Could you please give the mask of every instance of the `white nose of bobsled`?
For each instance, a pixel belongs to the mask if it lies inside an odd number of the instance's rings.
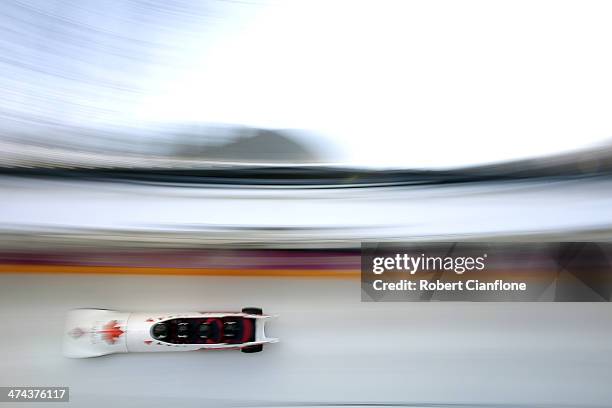
[[[69,312],[65,324],[63,340],[63,352],[66,357],[79,358],[95,357],[115,353],[122,353],[127,352],[126,333],[129,314],[110,310],[92,309],[78,309]]]

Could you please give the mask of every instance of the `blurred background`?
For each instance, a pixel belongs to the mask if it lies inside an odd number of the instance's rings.
[[[390,241],[609,241],[612,236],[612,54],[612,5],[603,1],[435,1],[127,0],[121,1],[7,0],[0,5],[0,313],[5,322],[42,335],[2,338],[0,385],[70,385],[73,404],[106,404],[117,399],[137,405],[295,406],[351,404],[577,406],[610,406],[612,312],[607,304],[362,304],[359,300],[360,243]],[[65,311],[81,306],[137,311],[235,309],[250,305],[281,316],[275,327],[282,343],[246,360],[242,355],[129,355],[89,361],[64,360],[59,349]],[[201,393],[201,383],[211,383],[211,390]]]

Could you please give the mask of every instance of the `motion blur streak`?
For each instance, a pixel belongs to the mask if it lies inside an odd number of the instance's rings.
[[[0,162],[12,165],[154,167],[158,164],[191,166],[206,158],[224,161],[309,162],[329,161],[356,166],[427,168],[452,168],[555,154],[609,143],[612,84],[612,57],[603,51],[611,47],[610,4],[604,1],[502,1],[494,4],[482,0],[417,2],[339,0],[328,2],[303,0],[201,1],[105,1],[104,8],[92,0],[5,0],[0,5],[0,57],[2,100],[0,104]],[[240,139],[279,140],[270,132],[305,141],[307,147],[287,156],[240,143]]]
[[[415,186],[347,189],[242,188],[236,189],[193,186],[178,188],[172,185],[95,182],[60,179],[4,177],[0,179],[0,194],[3,198],[0,225],[3,234],[2,247],[28,249],[114,247],[185,248],[225,246],[232,248],[359,248],[361,241],[402,240],[455,240],[459,239],[502,240],[590,240],[609,239],[612,228],[612,178],[604,176],[585,178],[541,178],[501,182],[481,182]]]
[[[258,269],[209,269],[187,268],[168,268],[134,267],[119,266],[115,267],[101,266],[69,266],[63,265],[59,266],[45,265],[8,265],[0,265],[0,273],[40,273],[63,274],[109,274],[138,275],[186,275],[209,276],[230,276],[239,277],[243,276],[258,277],[308,277],[322,279],[358,279],[360,275],[360,270],[351,271],[325,270],[293,269],[264,270]]]
[[[5,0],[0,2],[0,207],[0,386],[70,386],[74,406],[214,407],[235,406],[551,406],[600,407],[612,405],[612,312],[607,303],[361,303],[358,275],[360,243],[386,241],[612,241],[612,154],[610,116],[612,105],[612,3],[603,1],[338,1],[212,0]],[[262,307],[266,313],[278,314],[269,331],[282,342],[250,356],[239,352],[132,354],[77,361],[61,357],[61,343],[65,312],[75,308],[105,308],[129,311],[238,310],[245,306]]]

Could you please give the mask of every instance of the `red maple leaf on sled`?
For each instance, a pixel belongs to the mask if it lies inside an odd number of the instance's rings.
[[[124,332],[120,327],[120,326],[116,320],[112,320],[104,325],[101,330],[98,331],[106,342],[110,344],[114,344],[117,340]]]

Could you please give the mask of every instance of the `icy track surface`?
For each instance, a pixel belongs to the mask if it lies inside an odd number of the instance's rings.
[[[107,407],[111,406],[188,407],[325,405],[370,403],[500,405],[610,406],[612,402],[612,307],[606,303],[361,303],[358,280],[123,276],[19,275],[0,275],[0,309],[3,331],[0,353],[1,385],[71,386],[71,406]],[[162,311],[238,309],[250,305],[263,307],[265,312],[281,315],[270,325],[270,335],[281,337],[281,342],[267,347],[262,353],[249,355],[233,351],[216,351],[115,355],[93,359],[73,360],[61,356],[61,340],[65,311],[75,307],[93,307],[132,311]]]

